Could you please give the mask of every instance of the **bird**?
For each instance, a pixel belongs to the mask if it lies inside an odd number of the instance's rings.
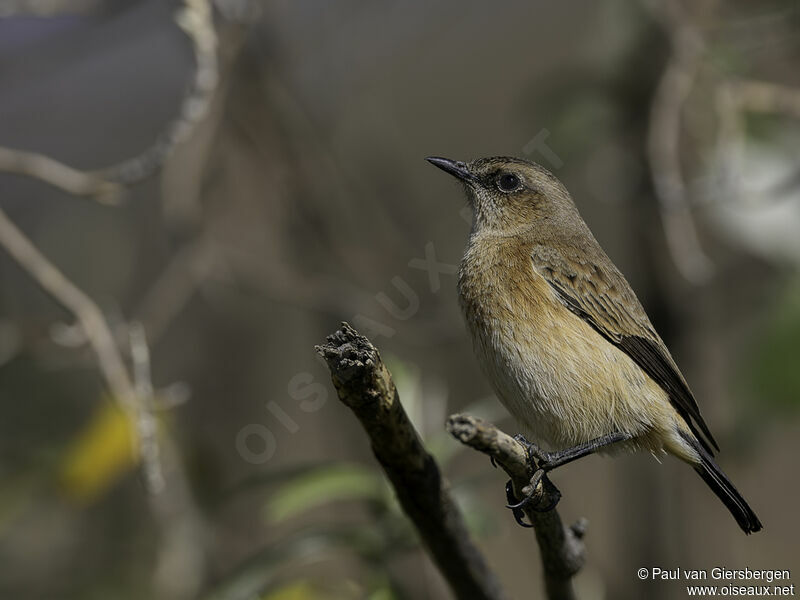
[[[728,509],[746,534],[763,529],[758,517],[713,458],[719,448],[686,381],[627,280],[597,242],[564,185],[548,170],[530,161],[512,157],[489,157],[466,162],[431,156],[426,160],[462,182],[473,214],[468,244],[458,270],[458,299],[479,362],[497,397],[534,441],[519,436],[542,473],[595,452],[610,454],[627,451],[646,451],[658,457],[668,454],[690,464]],[[538,443],[544,443],[555,450],[544,451]],[[520,509],[526,500],[508,508]],[[515,512],[518,523],[522,512]]]

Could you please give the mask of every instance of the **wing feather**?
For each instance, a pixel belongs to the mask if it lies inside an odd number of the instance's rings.
[[[699,408],[686,382],[663,342],[653,328],[637,297],[624,277],[608,258],[600,264],[590,262],[576,255],[568,259],[546,246],[535,246],[531,255],[535,268],[547,281],[567,308],[585,321],[601,335],[624,352],[667,392],[671,403],[706,449],[711,452],[709,444],[718,450],[718,446],[700,413]]]

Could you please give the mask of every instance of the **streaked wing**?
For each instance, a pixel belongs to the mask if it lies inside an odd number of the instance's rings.
[[[544,277],[569,309],[589,324],[601,335],[624,352],[667,392],[671,403],[710,453],[709,441],[718,451],[718,446],[700,413],[696,402],[687,384],[663,342],[653,328],[638,299],[623,276],[608,258],[601,264],[590,262],[574,253],[568,260],[561,254],[546,246],[535,246],[531,255],[535,269]]]

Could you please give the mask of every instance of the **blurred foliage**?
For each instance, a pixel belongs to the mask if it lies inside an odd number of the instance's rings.
[[[749,374],[749,385],[750,393],[759,400],[759,407],[783,413],[797,411],[800,407],[800,282],[796,279],[785,287],[769,314],[764,327],[751,352],[750,365],[744,372]]]
[[[378,587],[371,589],[367,589],[353,581],[347,581],[342,585],[332,585],[326,586],[313,584],[307,581],[298,581],[285,584],[277,589],[262,596],[260,600],[389,600],[398,600],[396,596],[389,587]]]
[[[66,495],[72,500],[81,504],[85,504],[93,501],[104,494],[110,486],[138,463],[138,457],[135,448],[136,435],[134,425],[127,414],[114,402],[107,400],[98,405],[97,409],[85,427],[65,449],[60,469],[59,480]]]
[[[274,591],[266,594],[262,596],[262,600],[307,600],[320,597],[319,590],[315,590],[309,583],[301,581],[285,585]]]
[[[340,501],[360,501],[386,504],[387,487],[382,484],[381,476],[373,469],[369,469],[356,464],[337,463],[326,467],[322,466],[299,476],[285,483],[271,495],[266,507],[266,518],[268,522],[276,523],[295,516],[305,511],[315,509],[326,503]]]

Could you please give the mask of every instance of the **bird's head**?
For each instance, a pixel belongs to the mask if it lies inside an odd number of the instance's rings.
[[[574,220],[577,211],[568,193],[559,180],[548,171],[535,163],[520,159],[508,157],[481,158],[467,163],[439,157],[427,157],[429,162],[457,178],[464,184],[473,213],[473,231],[505,235],[516,235],[533,230],[540,226],[550,229]]]

